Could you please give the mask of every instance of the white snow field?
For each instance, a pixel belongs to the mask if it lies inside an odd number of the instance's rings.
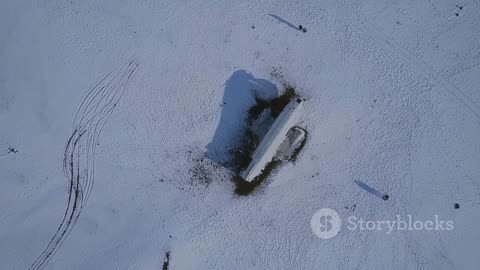
[[[3,0],[0,13],[0,270],[26,269],[162,269],[166,252],[170,252],[169,269],[480,269],[480,2],[475,0],[361,1],[280,1],[68,0]],[[282,82],[294,86],[297,93],[306,99],[301,125],[308,131],[308,141],[295,163],[287,163],[278,168],[249,196],[235,195],[230,171],[219,165],[244,124],[247,110],[255,103],[254,95],[271,98],[283,92]],[[420,220],[440,219],[454,222],[454,230],[392,230],[348,230],[348,218],[353,215],[364,220],[394,220],[397,214]],[[325,207],[336,210],[344,222],[338,235],[330,239],[317,238],[309,226],[314,212]],[[391,197],[385,201],[378,197],[385,192]],[[304,33],[295,28],[300,24],[308,29]]]

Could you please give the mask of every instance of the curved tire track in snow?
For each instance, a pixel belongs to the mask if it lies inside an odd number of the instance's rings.
[[[138,67],[144,58],[143,52],[145,47],[154,45],[158,42],[163,41],[163,37],[157,38],[152,34],[137,50],[130,59],[120,65],[104,77],[90,89],[80,105],[75,115],[73,131],[67,142],[65,149],[63,163],[64,173],[69,183],[67,205],[61,223],[45,248],[28,269],[33,270],[43,269],[48,262],[55,254],[69,235],[91,193],[94,182],[94,163],[97,140],[103,128],[122,96],[129,82],[135,74]],[[189,17],[209,9],[221,1],[211,1],[206,5],[201,1],[188,4],[168,18],[164,25],[165,29],[174,24],[178,27],[183,26],[188,21],[184,20],[175,24],[175,20],[179,14],[186,13]]]
[[[104,77],[95,85],[90,89],[80,105],[75,115],[73,131],[67,142],[65,149],[63,163],[64,173],[69,183],[67,205],[61,222],[56,231],[45,248],[28,269],[33,270],[42,269],[49,261],[61,246],[72,230],[77,220],[91,193],[94,181],[94,162],[97,143],[98,138],[103,128],[116,107],[118,101],[121,99],[128,84],[133,77],[139,66],[139,62],[134,56],[134,58],[122,64]]]

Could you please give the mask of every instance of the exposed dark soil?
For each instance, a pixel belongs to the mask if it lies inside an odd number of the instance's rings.
[[[262,171],[261,174],[256,177],[253,181],[249,182],[245,181],[241,176],[237,175],[233,176],[233,180],[235,184],[235,193],[238,195],[245,196],[250,194],[254,191],[256,187],[260,185],[270,174],[281,162],[277,160],[273,160],[269,163],[268,163]]]
[[[168,270],[169,266],[170,252],[166,252],[164,261],[163,265],[162,270]]]

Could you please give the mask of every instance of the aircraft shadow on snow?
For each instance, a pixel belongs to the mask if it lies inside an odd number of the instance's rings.
[[[244,70],[236,70],[225,83],[224,94],[222,104],[221,116],[214,135],[211,141],[207,146],[207,157],[213,161],[227,167],[231,157],[230,152],[235,146],[235,144],[239,142],[242,131],[245,126],[249,109],[256,104],[256,97],[264,99],[272,99],[278,96],[278,90],[275,84],[267,80],[254,77],[252,74]]]

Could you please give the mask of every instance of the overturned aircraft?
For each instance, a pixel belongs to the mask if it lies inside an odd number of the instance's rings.
[[[290,160],[303,144],[306,139],[306,132],[303,128],[296,126],[296,125],[300,119],[305,99],[298,96],[295,96],[285,107],[277,117],[253,152],[249,166],[244,170],[240,172],[240,176],[248,182],[254,181],[262,172],[269,163],[275,160],[282,161],[286,161]]]

